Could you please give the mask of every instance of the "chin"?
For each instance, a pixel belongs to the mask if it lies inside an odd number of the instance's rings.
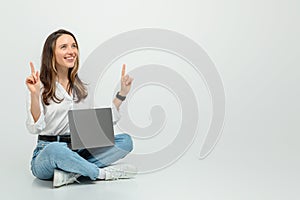
[[[68,68],[72,68],[76,65],[74,64],[66,64],[65,66]]]

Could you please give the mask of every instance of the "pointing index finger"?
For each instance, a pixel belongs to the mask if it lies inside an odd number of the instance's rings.
[[[122,77],[125,76],[125,72],[126,66],[127,65],[123,64],[122,69]]]
[[[35,74],[35,71],[34,66],[32,62],[30,62],[31,72],[33,74]]]

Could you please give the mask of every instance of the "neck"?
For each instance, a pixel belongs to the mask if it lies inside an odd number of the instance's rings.
[[[67,76],[63,75],[64,76],[59,75],[59,72],[57,75],[57,82],[63,86],[66,91],[68,91],[69,95],[70,93],[70,92],[68,88],[69,82],[69,80]]]
[[[62,82],[67,82],[68,80],[68,69],[66,68],[67,69],[58,68],[57,71],[57,81]]]

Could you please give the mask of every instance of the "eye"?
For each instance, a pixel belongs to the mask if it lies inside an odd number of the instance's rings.
[[[77,48],[77,46],[74,42],[74,44],[72,44],[72,48]]]
[[[66,47],[66,45],[62,45],[61,48],[61,49],[65,49]]]

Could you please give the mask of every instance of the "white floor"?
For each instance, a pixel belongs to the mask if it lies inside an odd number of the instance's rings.
[[[190,200],[195,199],[233,200],[258,199],[269,200],[296,199],[299,197],[299,165],[293,154],[286,157],[272,157],[273,153],[266,155],[266,152],[261,155],[244,151],[242,146],[239,147],[241,152],[234,148],[230,148],[230,142],[224,138],[217,146],[212,155],[203,160],[197,160],[197,146],[192,146],[188,152],[179,160],[169,167],[155,173],[138,175],[135,179],[114,181],[98,181],[94,182],[86,181],[80,184],[74,184],[55,189],[52,189],[52,181],[42,181],[37,179],[32,176],[29,170],[29,162],[28,158],[29,154],[26,152],[24,157],[20,157],[19,160],[6,160],[1,170],[1,199],[30,199],[35,200],[40,199],[44,200],[63,199],[116,199],[129,200],[140,199],[146,200],[155,199],[186,199]]]

